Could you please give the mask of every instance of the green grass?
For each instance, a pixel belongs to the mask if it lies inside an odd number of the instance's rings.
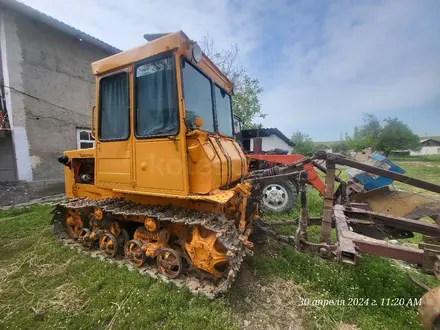
[[[211,301],[202,296],[192,294],[185,289],[179,289],[161,282],[106,262],[88,257],[57,243],[49,225],[49,206],[35,206],[29,209],[15,210],[0,213],[0,287],[0,328],[29,329],[65,328],[72,329],[105,329],[113,324],[113,328],[122,329],[229,329],[239,328],[232,320],[230,310],[223,298]]]
[[[412,177],[418,178],[433,183],[440,184],[440,163],[432,162],[402,162],[395,162],[398,164],[405,170],[405,175]],[[424,193],[430,193],[428,191],[398,182],[394,182],[394,186],[398,189]]]
[[[206,298],[175,287],[106,262],[91,258],[57,243],[49,224],[49,206],[35,206],[25,209],[16,209],[0,212],[0,328],[129,329],[239,329],[251,315],[257,315],[267,323],[250,323],[255,329],[272,327],[282,329],[289,327],[280,322],[289,317],[301,324],[304,329],[338,329],[341,322],[353,325],[360,329],[422,329],[418,324],[416,307],[381,306],[383,300],[396,298],[417,299],[423,295],[423,291],[409,279],[404,269],[397,262],[373,256],[364,255],[357,266],[339,264],[297,252],[291,247],[266,238],[255,238],[254,256],[245,258],[241,274],[229,293],[213,301]],[[408,174],[435,182],[440,181],[440,167],[401,162]],[[322,199],[316,191],[310,190],[308,194],[309,214],[313,217],[322,215]],[[345,301],[346,306],[300,306],[303,298]],[[292,212],[285,214],[267,214],[263,217],[269,221],[298,218],[299,207]],[[411,272],[430,286],[438,286],[440,282],[412,267]],[[352,298],[368,299],[369,306],[347,306]],[[294,235],[296,226],[280,226],[276,231],[288,235]],[[320,228],[315,226],[309,228],[309,240],[318,241]],[[260,284],[273,289],[268,297],[260,288]],[[422,236],[417,236],[405,243],[417,244]],[[372,306],[374,300],[379,306]]]
[[[390,156],[389,159],[394,162],[403,162],[401,161],[410,162],[416,162],[414,161],[423,162],[440,162],[440,155],[425,155],[421,156]]]

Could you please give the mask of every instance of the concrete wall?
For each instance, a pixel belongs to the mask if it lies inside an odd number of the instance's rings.
[[[292,149],[286,142],[281,139],[276,135],[271,135],[267,137],[262,137],[262,147],[263,151],[268,151],[279,148],[277,149],[288,150],[290,154],[292,150]],[[250,142],[250,150],[253,151],[253,139],[251,139]]]
[[[61,180],[63,176],[63,168],[57,161],[57,157],[65,150],[76,149],[76,127],[90,127],[90,109],[95,99],[95,83],[90,66],[92,62],[110,55],[94,46],[71,37],[23,15],[4,9],[3,16],[6,27],[5,32],[9,74],[12,85],[17,91],[11,90],[12,113],[14,126],[18,123],[25,127],[28,149],[28,163],[30,167],[33,181],[44,180]],[[21,143],[19,148],[25,148],[27,143]]]
[[[0,14],[0,47],[2,67],[2,80],[4,84],[5,102],[11,129],[15,160],[17,172],[17,178],[21,180],[32,181],[32,171],[30,163],[28,138],[26,131],[26,117],[23,104],[23,98],[21,94],[14,92],[16,90],[22,90],[22,64],[21,47],[17,32],[17,26],[15,20],[15,14],[8,10],[1,9]]]
[[[5,134],[0,133],[0,182],[5,181],[11,181],[16,179],[15,174],[15,162],[12,143],[12,138],[10,134],[3,135]]]

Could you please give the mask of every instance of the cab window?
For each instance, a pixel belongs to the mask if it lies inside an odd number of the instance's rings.
[[[135,133],[137,137],[162,136],[168,136],[177,134],[178,130],[178,109],[175,72],[173,58],[167,57],[150,62],[138,65],[135,70],[135,97],[136,119]]]
[[[203,124],[201,129],[210,132],[214,132],[214,123],[213,106],[211,88],[211,81],[204,75],[187,61],[183,59],[182,64],[182,69],[183,91],[184,96],[186,113],[185,116],[185,122],[188,128],[195,129],[195,119],[199,117],[203,119]]]
[[[101,78],[99,84],[100,88],[99,101],[99,130],[98,135],[100,140],[104,141],[109,140],[124,140],[129,138],[129,96],[128,73],[124,71],[116,74]]]
[[[231,97],[222,89],[215,85],[215,95],[216,111],[218,127],[218,133],[229,137],[233,137],[233,128],[231,102]]]

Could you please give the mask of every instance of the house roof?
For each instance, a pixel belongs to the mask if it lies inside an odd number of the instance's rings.
[[[6,7],[18,12],[35,20],[50,26],[51,27],[67,34],[82,41],[87,42],[102,49],[110,54],[115,54],[121,52],[121,50],[106,43],[90,35],[75,28],[60,21],[37,10],[20,2],[13,0],[0,0],[0,6]]]
[[[430,138],[426,139],[424,139],[420,140],[420,143],[423,144],[427,142],[428,141],[433,141],[434,143],[435,144],[440,145],[440,141],[436,139]]]
[[[243,130],[242,133],[242,137],[243,139],[250,138],[254,138],[258,136],[263,137],[268,137],[272,135],[276,135],[278,137],[291,147],[294,147],[295,144],[280,131],[276,128],[260,128],[258,129],[253,129]]]

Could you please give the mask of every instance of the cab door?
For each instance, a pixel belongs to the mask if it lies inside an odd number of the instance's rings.
[[[127,70],[122,70],[99,78],[97,98],[98,98],[98,109],[96,155],[96,185],[105,187],[120,188],[129,187],[131,182],[131,163],[132,141],[130,138],[130,125],[129,74]]]
[[[136,64],[133,71],[134,90],[133,107],[134,129],[134,162],[136,189],[148,192],[170,194],[187,194],[188,188],[188,178],[186,162],[186,149],[185,132],[180,131],[179,101],[178,97],[176,61],[174,56],[171,52],[164,55],[158,56]]]

